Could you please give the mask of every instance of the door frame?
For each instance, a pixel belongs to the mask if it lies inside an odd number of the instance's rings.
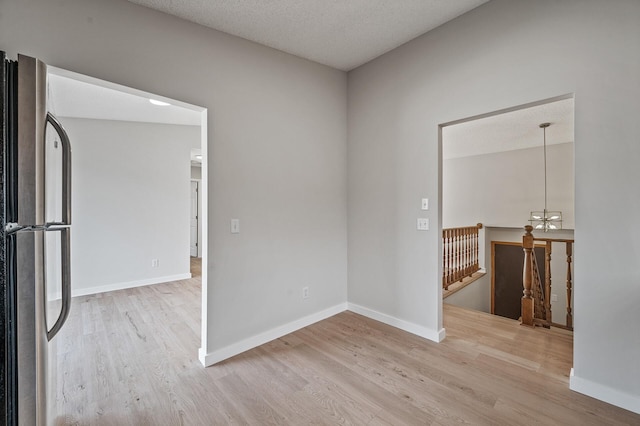
[[[131,87],[49,65],[47,69],[48,73],[54,74],[84,82],[138,96],[160,100],[194,111],[200,115],[200,145],[202,157],[201,170],[201,176],[199,188],[199,204],[200,216],[199,225],[201,236],[199,243],[199,253],[202,259],[201,294],[201,346],[198,350],[198,357],[201,363],[205,365],[205,356],[207,352],[208,344],[208,252],[209,239],[208,237],[209,221],[208,203],[209,197],[209,186],[208,182],[209,170],[208,147],[208,108],[196,105]]]
[[[523,242],[507,241],[491,241],[491,304],[491,314],[495,316],[495,245],[506,245],[523,247]],[[534,244],[534,248],[543,248],[547,247],[543,244],[538,243]]]

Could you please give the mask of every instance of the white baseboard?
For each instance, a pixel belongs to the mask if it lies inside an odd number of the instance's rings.
[[[640,397],[623,392],[578,376],[574,376],[574,370],[572,367],[570,375],[570,389],[583,394],[622,408],[636,413],[640,414]]]
[[[343,303],[272,329],[217,350],[208,353],[202,348],[199,349],[199,361],[206,367],[217,363],[286,335],[317,322],[325,319],[347,310],[347,303]]]
[[[72,297],[89,295],[124,289],[137,287],[168,282],[189,279],[192,277],[191,273],[187,273],[183,274],[180,274],[168,276],[157,277],[148,279],[119,283],[76,289],[72,289]]]
[[[348,310],[367,317],[381,322],[408,332],[435,342],[440,342],[444,339],[446,334],[444,328],[438,331],[431,329],[385,314],[376,311],[353,303],[348,303]]]

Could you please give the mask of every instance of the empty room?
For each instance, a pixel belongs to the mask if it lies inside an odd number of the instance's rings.
[[[640,104],[640,3],[635,0],[438,0],[321,2],[308,0],[257,1],[83,0],[0,0],[3,189],[2,304],[2,420],[9,425],[417,424],[562,425],[640,424],[640,278],[634,217],[639,210]],[[514,230],[508,241],[516,250],[516,313],[510,318],[447,303],[445,279],[462,264],[464,280],[477,248],[445,240],[443,229],[476,226],[480,200],[507,199],[496,211],[510,220],[485,223],[478,235],[503,226]],[[96,117],[70,116],[52,107],[52,74],[74,76],[127,92],[191,108],[199,116],[187,130],[195,142],[174,148],[164,142],[179,125],[154,126],[155,136],[136,149],[134,126],[119,117],[117,139],[111,141]],[[467,170],[457,169],[458,202],[444,213],[472,219],[457,224],[443,215],[447,173],[447,129],[464,123],[562,101],[571,100],[572,141],[553,139],[561,119],[551,109],[519,119],[523,135],[531,130],[534,146],[513,140],[480,172],[486,185],[462,179]],[[120,250],[108,251],[120,230],[140,231],[150,225],[143,217],[163,217],[177,209],[181,213],[164,226],[179,229],[180,263],[174,272],[157,250],[174,242],[163,230],[145,231]],[[539,244],[566,239],[571,235],[570,279],[545,267],[546,253],[534,258]],[[120,167],[116,147],[137,156],[120,160],[131,171],[126,181],[107,177],[108,191],[86,176]],[[564,292],[570,280],[571,326],[556,326],[566,313],[554,305],[552,322],[548,295]],[[109,211],[121,225],[100,234],[87,224]],[[562,226],[556,220],[555,178],[571,189],[571,200],[561,200]],[[67,164],[81,164],[92,130],[102,149],[74,172]],[[45,133],[62,149],[60,170],[45,154]],[[45,175],[55,168],[58,190],[50,212]],[[568,171],[556,178],[553,161],[564,146]],[[41,312],[50,293],[61,309],[53,319]],[[151,202],[141,183],[151,179],[160,202]],[[189,216],[189,184],[197,179],[197,201]],[[179,168],[180,182],[152,178],[151,167],[162,177]],[[130,204],[116,209],[108,198],[120,191]],[[534,167],[506,164],[529,154]],[[481,241],[483,261],[488,264],[491,241]],[[567,254],[554,246],[553,257],[566,263]],[[95,282],[90,292],[81,286],[92,272]],[[148,272],[123,278],[132,265]],[[195,218],[197,246],[188,237]],[[143,218],[137,224],[125,222],[134,213]]]

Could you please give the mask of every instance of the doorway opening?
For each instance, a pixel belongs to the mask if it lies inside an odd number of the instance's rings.
[[[197,258],[201,259],[197,274],[201,308],[199,322],[201,346],[206,348],[207,220],[208,161],[207,156],[207,109],[199,106],[53,67],[48,67],[49,109],[60,117],[73,140],[74,133],[81,143],[72,144],[74,160],[73,201],[75,211],[72,262],[72,275],[76,285],[71,296],[81,296],[164,283],[176,283],[175,288],[180,289],[180,283],[196,278],[190,260],[190,186],[192,179],[197,181]],[[198,176],[192,176],[193,151],[197,151]]]
[[[544,180],[549,179],[549,206],[563,212],[563,229],[547,233],[537,230],[533,232],[535,238],[573,240],[574,216],[574,174],[573,167],[574,145],[574,97],[570,94],[446,123],[440,126],[441,160],[441,176],[443,248],[443,265],[440,279],[444,282],[449,270],[447,256],[468,258],[470,253],[478,253],[475,261],[486,274],[459,291],[447,296],[442,302],[467,309],[518,319],[523,291],[522,268],[524,257],[522,242],[532,211],[541,210],[545,199]],[[572,310],[572,291],[567,291],[565,248],[553,243],[553,264],[545,265],[545,255],[538,254],[538,264],[544,277],[548,269],[553,280],[547,299],[547,312],[554,312],[554,317],[559,319]],[[470,246],[454,241],[453,247],[462,246],[462,251],[450,254],[445,235],[460,234],[459,229],[471,228],[477,224],[483,224],[477,232],[477,246]],[[543,167],[543,136],[540,130],[540,123],[551,122],[547,132],[548,168]],[[539,245],[547,242],[536,242],[535,253],[540,251]],[[569,262],[569,274],[573,265]]]

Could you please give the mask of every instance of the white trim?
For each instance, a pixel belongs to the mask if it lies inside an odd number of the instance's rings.
[[[199,348],[199,361],[206,367],[217,363],[286,335],[347,310],[347,303],[342,303],[329,308],[264,332],[248,338],[212,352],[206,353],[203,348]]]
[[[640,397],[592,381],[575,375],[572,367],[570,374],[570,389],[583,394],[622,408],[636,413],[640,414]]]
[[[414,323],[391,316],[362,306],[348,302],[348,310],[367,317],[408,332],[435,342],[440,342],[446,337],[445,329],[443,328],[438,331],[418,325]]]
[[[208,286],[209,242],[209,212],[208,208],[209,198],[209,183],[208,179],[209,173],[208,150],[208,111],[206,108],[201,111],[201,152],[202,156],[201,169],[201,183],[199,195],[199,199],[201,211],[201,221],[198,222],[201,229],[200,240],[199,253],[202,257],[201,270],[201,330],[200,337],[202,350],[198,351],[203,353],[199,358],[204,362],[206,355],[206,351],[208,347],[208,323],[209,295]]]
[[[72,290],[72,297],[88,295],[124,289],[137,287],[168,282],[189,279],[192,277],[191,273],[186,273],[184,274],[179,274],[175,275],[158,277],[134,281],[110,284],[92,287],[77,289]]]

